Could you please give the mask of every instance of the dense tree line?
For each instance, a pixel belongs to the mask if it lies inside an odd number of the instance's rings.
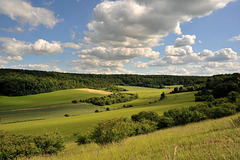
[[[198,101],[208,101],[214,98],[220,98],[225,97],[231,92],[235,92],[239,93],[240,91],[240,75],[239,73],[235,73],[233,74],[217,75],[210,77],[207,78],[204,82],[202,86],[203,86],[195,95],[195,100]]]
[[[137,86],[157,88],[162,88],[166,85],[170,85],[179,84],[183,85],[188,86],[199,84],[203,82],[206,77],[194,76],[181,76],[159,75],[135,75],[125,74],[113,75],[91,74],[85,74],[63,73],[57,72],[35,71],[31,70],[11,69],[0,69],[0,94],[4,95],[13,96],[29,95],[34,94],[56,91],[57,90],[77,88],[92,88],[97,89],[110,88],[114,85],[124,85]]]
[[[113,93],[115,94],[106,95],[108,96],[98,97],[93,97],[86,99],[81,99],[80,102],[92,103],[92,104],[100,106],[111,105],[111,104],[120,103],[131,101],[138,98],[138,95],[137,94],[125,93]]]

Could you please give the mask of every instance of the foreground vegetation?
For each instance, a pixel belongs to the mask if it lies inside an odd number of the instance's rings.
[[[30,158],[32,160],[46,159],[57,160],[61,159],[68,160],[75,160],[80,159],[84,160],[107,159],[113,159],[117,160],[124,159],[139,159],[143,160],[148,159],[195,159],[199,160],[206,159],[240,159],[240,134],[239,130],[240,124],[240,114],[232,116],[214,120],[210,120],[166,129],[145,135],[128,138],[119,143],[114,143],[106,145],[98,145],[94,143],[79,146],[73,142],[68,143],[65,150],[57,155],[47,156],[38,156]]]

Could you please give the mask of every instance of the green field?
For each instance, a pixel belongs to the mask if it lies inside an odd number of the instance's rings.
[[[180,107],[184,107],[199,104],[196,102],[194,102],[194,92],[190,92],[175,94],[167,94],[167,98],[161,101],[158,101],[162,92],[166,92],[170,89],[156,89],[140,87],[129,87],[123,87],[128,89],[130,93],[137,93],[139,96],[139,98],[133,101],[119,104],[110,105],[111,111],[107,111],[98,113],[93,113],[94,109],[92,109],[91,113],[78,115],[78,116],[63,117],[63,113],[66,113],[66,111],[62,112],[60,118],[56,118],[44,119],[50,117],[44,117],[43,116],[44,120],[33,121],[23,122],[8,124],[1,124],[0,128],[4,130],[12,133],[31,134],[41,134],[47,131],[54,131],[58,130],[65,138],[67,140],[74,140],[73,133],[80,131],[86,132],[90,130],[99,120],[115,118],[116,117],[129,117],[133,114],[135,114],[141,111],[154,111],[160,114],[172,108]],[[123,104],[131,104],[135,107],[129,108],[122,108]],[[36,119],[41,117],[36,114],[38,113],[34,110]],[[43,115],[44,114],[43,110],[39,110],[39,112],[43,111]],[[28,112],[31,114],[33,110]],[[58,108],[60,113],[61,108]],[[149,102],[155,102],[150,104]]]
[[[66,150],[57,155],[47,156],[38,156],[30,158],[32,160],[48,159],[55,160],[98,160],[109,159],[120,160],[124,159],[131,160],[139,159],[140,160],[146,160],[150,159],[154,160],[165,159],[174,159],[178,160],[195,159],[199,160],[208,159],[212,159],[216,160],[221,159],[233,159],[235,160],[240,159],[240,134],[239,130],[240,124],[240,114],[215,120],[209,120],[171,128],[157,131],[153,133],[128,138],[119,143],[115,143],[102,146],[94,143],[79,146],[73,142],[69,142],[66,147]]]
[[[82,98],[83,99],[93,97],[102,96],[102,94],[89,92],[84,90],[80,90],[71,89],[67,90],[63,90],[47,93],[39,94],[35,95],[21,96],[12,97],[4,96],[0,96],[0,111],[12,110],[28,108],[45,107],[53,106],[58,105],[64,104],[71,103],[71,101],[75,99],[78,100]]]
[[[128,117],[141,111],[154,111],[161,115],[163,112],[173,108],[194,106],[201,102],[195,102],[194,92],[188,92],[173,94],[167,94],[164,100],[158,101],[162,92],[168,93],[172,88],[161,89],[147,88],[143,87],[121,86],[126,89],[128,93],[134,93],[139,95],[138,99],[129,102],[100,107],[84,103],[70,104],[71,100],[76,99],[94,97],[103,95],[80,90],[67,90],[30,96],[18,97],[0,97],[12,99],[15,104],[10,111],[8,105],[4,100],[6,109],[1,111],[2,122],[0,129],[11,133],[40,135],[46,132],[58,131],[65,139],[67,144],[65,150],[57,155],[46,155],[33,157],[29,159],[49,159],[53,160],[64,159],[70,160],[79,159],[131,159],[139,159],[143,160],[148,159],[230,159],[240,159],[240,134],[239,130],[240,122],[240,114],[215,120],[207,120],[202,122],[189,124],[184,126],[179,126],[157,131],[153,133],[128,138],[119,143],[115,143],[106,145],[98,145],[94,143],[79,146],[73,142],[77,139],[72,135],[78,131],[87,132],[92,129],[95,124],[100,120],[109,119],[119,117]],[[48,108],[28,109],[32,108],[24,99],[34,104],[35,100],[42,104],[39,106],[34,105],[33,107],[42,107],[57,106]],[[130,104],[134,106],[130,108],[123,108],[123,105]],[[17,99],[22,99],[21,103],[17,105]],[[103,112],[94,113],[97,108]],[[72,115],[69,117],[63,117],[66,113]],[[105,107],[109,107],[111,111],[105,111]],[[16,110],[16,109],[26,108],[28,110]],[[32,120],[34,121],[18,122],[25,120]],[[2,123],[15,121],[15,123]],[[44,96],[49,98],[43,100]],[[54,101],[49,102],[50,98]],[[3,104],[3,98],[0,102]]]

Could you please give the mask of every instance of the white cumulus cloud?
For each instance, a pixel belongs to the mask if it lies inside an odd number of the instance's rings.
[[[144,57],[152,59],[158,58],[158,57],[160,53],[158,52],[153,51],[151,48],[114,48],[108,47],[110,48],[100,47],[96,47],[94,48],[81,50],[81,51],[74,53],[79,55],[79,57],[88,56],[89,58],[89,56],[97,58],[104,60],[119,60],[132,59],[140,57]]]
[[[213,52],[209,50],[207,50],[205,49],[201,54],[200,52],[200,56],[204,58],[205,61],[220,61],[235,60],[238,58],[237,55],[237,53],[230,48],[224,48],[218,51],[214,52]]]
[[[53,28],[57,23],[61,21],[62,20],[58,19],[54,16],[54,12],[51,11],[47,9],[38,7],[33,7],[30,2],[29,2],[25,0],[0,0],[0,14],[3,14],[9,16],[11,19],[16,21],[21,24],[30,24],[30,25],[35,27],[41,24],[48,28]]]
[[[195,44],[195,42],[196,36],[194,35],[182,35],[182,38],[177,38],[175,41],[175,45],[173,46],[178,47],[189,45]]]
[[[215,10],[225,7],[228,3],[235,0],[191,0],[193,1],[185,0],[163,0],[159,1],[155,0],[117,0],[115,1],[104,1],[99,4],[94,8],[93,15],[93,19],[88,25],[89,32],[85,38],[85,41],[104,46],[119,47],[132,47],[130,48],[138,47],[151,47],[159,45],[161,38],[166,36],[170,32],[181,34],[180,23],[189,21],[195,17],[202,17],[211,14]],[[192,43],[190,40],[190,44]]]
[[[33,43],[29,43],[24,41],[19,41],[14,38],[2,37],[0,37],[0,42],[2,42],[0,49],[1,52],[6,54],[10,56],[20,56],[24,54],[44,55],[49,55],[53,54],[62,53],[63,51],[63,50],[60,43],[55,41],[49,42],[45,40],[41,39],[39,39]]]
[[[76,44],[72,42],[66,42],[68,43],[64,43],[61,45],[65,48],[79,49],[81,48],[81,44]]]

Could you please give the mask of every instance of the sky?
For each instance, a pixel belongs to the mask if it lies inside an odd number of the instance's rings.
[[[211,75],[231,73],[235,73],[240,71],[240,0],[113,0],[10,0],[0,0],[0,68],[7,68],[52,71],[73,73],[118,74],[171,75]]]

